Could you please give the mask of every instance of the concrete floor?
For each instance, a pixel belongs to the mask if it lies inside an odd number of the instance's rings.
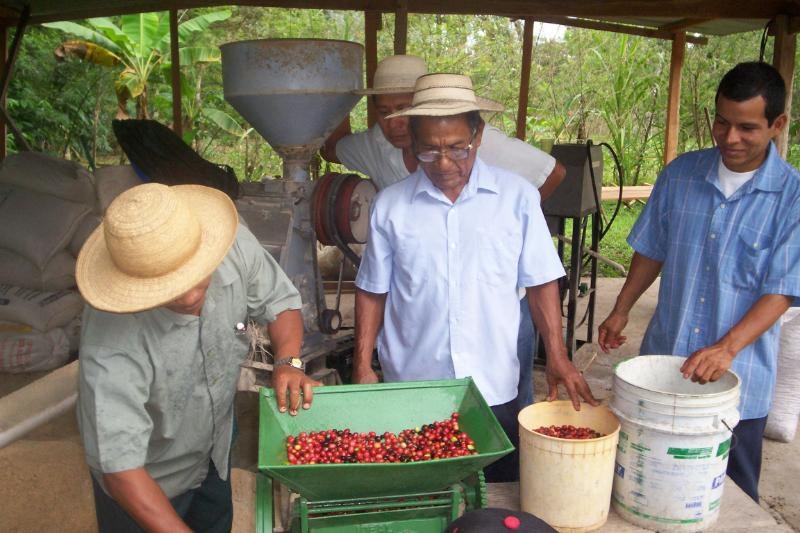
[[[96,531],[90,480],[83,460],[81,444],[73,412],[69,413],[49,423],[0,451],[0,532],[34,532],[51,531],[83,533]],[[770,512],[778,524],[786,524],[788,530],[800,531],[800,462],[796,459],[800,453],[800,441],[784,444],[766,440],[761,485],[762,507]],[[653,310],[657,293],[655,287],[647,292],[634,310],[626,332],[630,342],[611,355],[598,353],[586,374],[596,397],[607,398],[611,391],[612,366],[620,360],[636,354],[646,325]],[[248,469],[252,467],[252,453],[256,435],[255,428],[245,428],[240,433],[238,466],[233,473],[235,512],[234,531],[250,532],[254,530],[254,511],[253,507],[254,479]],[[607,314],[622,283],[621,279],[601,278],[599,282],[595,327]],[[0,375],[0,397],[34,380],[39,375]],[[584,345],[575,355],[576,363],[580,369],[592,358],[593,345]],[[244,396],[237,406],[243,418],[254,417],[253,402]],[[345,295],[342,305],[345,324],[352,324],[352,296]],[[535,379],[538,398],[545,392],[542,371],[536,370]],[[585,330],[578,330],[578,338],[585,339]]]

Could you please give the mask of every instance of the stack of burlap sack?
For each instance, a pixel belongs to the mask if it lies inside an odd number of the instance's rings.
[[[77,353],[80,331],[80,319],[84,305],[75,283],[76,258],[83,243],[100,222],[106,207],[116,195],[140,182],[130,167],[108,167],[97,171],[94,175],[76,163],[33,152],[24,152],[6,157],[0,168],[0,372],[24,372],[46,370],[61,366]]]
[[[765,437],[781,442],[792,442],[795,436],[800,416],[800,308],[795,307],[789,309],[782,318],[782,323],[776,382],[772,406],[769,413],[765,430]]]

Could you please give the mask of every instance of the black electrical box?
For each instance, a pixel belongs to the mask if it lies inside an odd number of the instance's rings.
[[[602,189],[603,160],[601,147],[597,145],[577,144],[555,144],[550,154],[566,168],[566,177],[552,195],[542,202],[542,210],[545,215],[572,218],[579,218],[597,211],[595,190],[597,195],[597,199],[601,199]],[[591,165],[590,167],[589,150],[591,150]],[[592,182],[592,175],[594,175],[594,188]]]

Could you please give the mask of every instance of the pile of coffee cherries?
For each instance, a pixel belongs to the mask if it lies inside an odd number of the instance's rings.
[[[571,425],[562,425],[558,426],[554,425],[542,426],[534,430],[536,432],[547,436],[565,439],[592,439],[604,436],[603,434],[587,427],[578,427]]]
[[[354,433],[349,429],[332,429],[310,433],[304,432],[286,437],[287,463],[300,465],[311,464],[372,463],[405,463],[473,455],[477,453],[473,439],[459,429],[459,413],[453,413],[449,419],[435,422],[412,429],[406,429],[397,434],[386,432],[380,435],[373,432]]]

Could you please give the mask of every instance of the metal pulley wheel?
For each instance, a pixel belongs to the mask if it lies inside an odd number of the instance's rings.
[[[327,173],[318,180],[313,193],[312,202],[312,213],[317,239],[323,244],[342,248],[342,245],[366,243],[367,236],[370,204],[377,191],[372,180],[362,178],[355,174]]]
[[[341,313],[338,309],[340,294],[337,290],[337,307],[334,309],[324,309],[320,317],[320,330],[326,334],[334,334],[339,331],[342,323],[342,318]]]

